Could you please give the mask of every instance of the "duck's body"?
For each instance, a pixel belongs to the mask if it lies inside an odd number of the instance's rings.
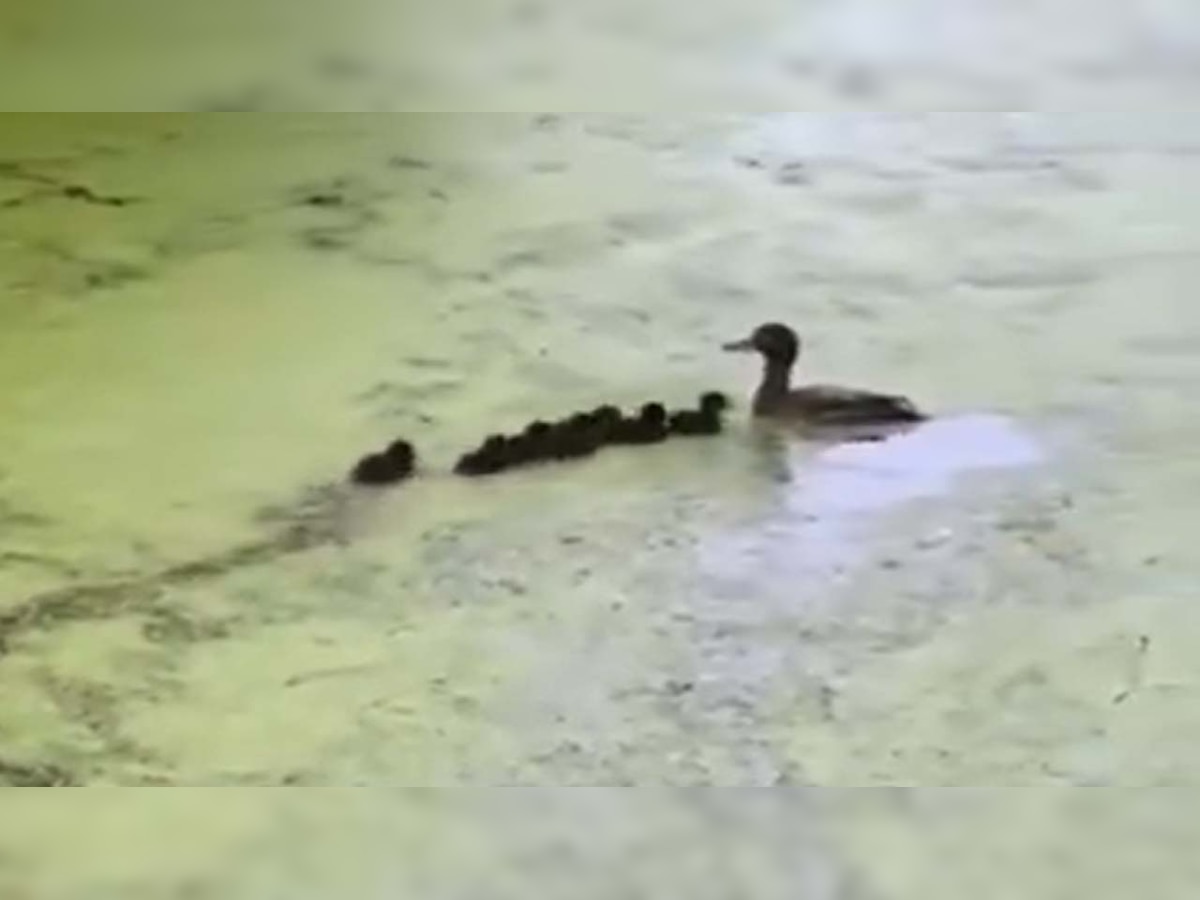
[[[752,414],[757,417],[792,421],[817,427],[880,426],[920,422],[927,418],[907,397],[833,385],[810,385],[792,388],[792,374],[800,352],[800,340],[786,325],[771,323],[759,327],[748,339],[724,345],[727,351],[758,352],[764,359],[764,377],[752,398]]]

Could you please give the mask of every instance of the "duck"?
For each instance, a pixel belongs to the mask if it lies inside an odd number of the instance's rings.
[[[653,401],[643,405],[636,416],[631,418],[622,418],[612,431],[612,443],[635,445],[651,444],[665,440],[668,435],[668,419],[665,406],[659,402]]]
[[[760,326],[744,339],[724,344],[723,349],[730,352],[758,353],[764,359],[764,375],[752,399],[752,415],[761,419],[789,420],[814,426],[862,426],[918,423],[928,418],[911,400],[903,396],[837,386],[816,384],[793,388],[791,382],[792,374],[802,349],[800,339],[794,330],[785,324],[771,322]]]
[[[367,486],[380,486],[398,483],[412,475],[415,468],[416,456],[414,448],[408,441],[401,439],[393,442],[382,452],[370,454],[360,459],[352,469],[350,476],[354,483]]]

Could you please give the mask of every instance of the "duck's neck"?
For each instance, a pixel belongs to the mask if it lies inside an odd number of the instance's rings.
[[[753,413],[759,415],[769,415],[783,406],[791,390],[791,376],[796,360],[766,360],[764,367],[762,381],[753,398]]]

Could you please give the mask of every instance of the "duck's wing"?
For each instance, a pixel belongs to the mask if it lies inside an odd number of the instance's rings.
[[[834,425],[879,424],[923,421],[927,417],[906,397],[831,385],[811,385],[795,391],[791,396],[793,409],[805,420],[816,425]]]

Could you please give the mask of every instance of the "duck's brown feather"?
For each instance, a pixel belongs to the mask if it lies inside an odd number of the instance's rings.
[[[761,415],[794,416],[815,425],[844,425],[922,421],[925,417],[910,400],[904,397],[833,385],[810,385],[790,391],[786,396],[764,404],[755,411]]]

